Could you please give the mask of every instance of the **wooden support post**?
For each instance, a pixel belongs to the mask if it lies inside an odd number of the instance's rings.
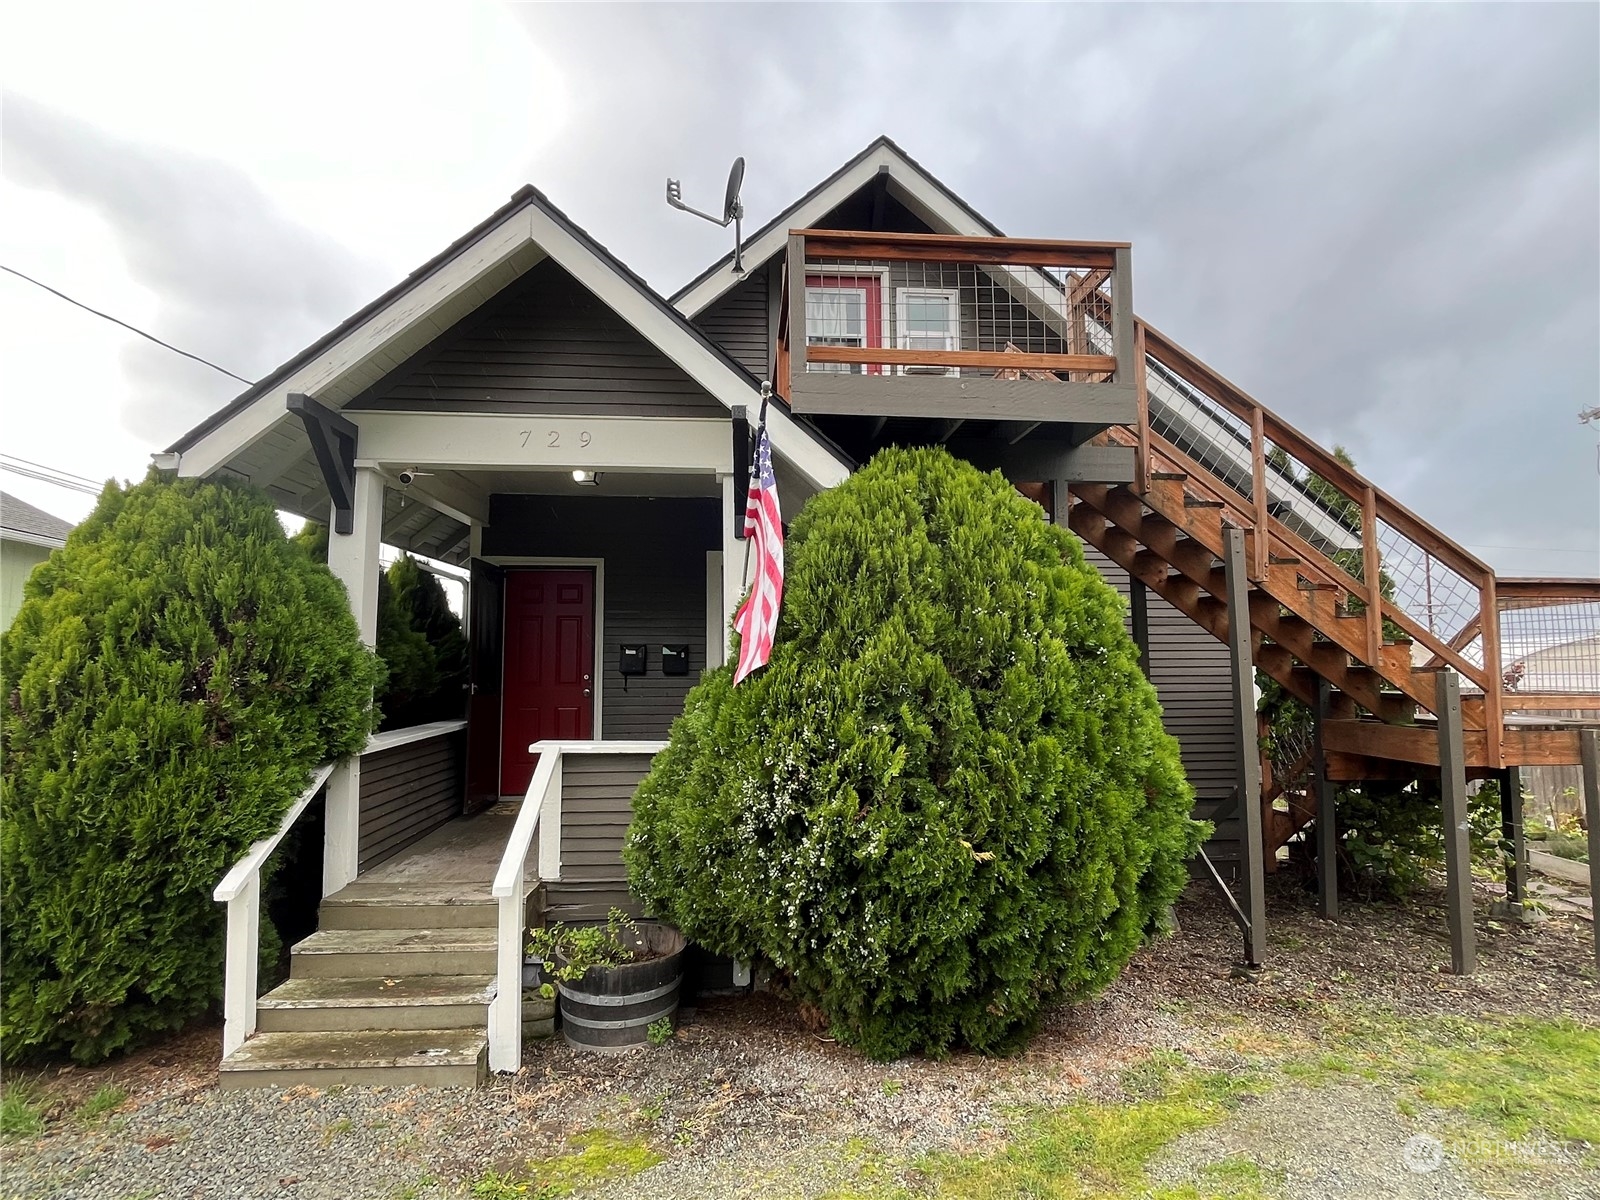
[[[1499,782],[1501,797],[1502,840],[1509,847],[1504,851],[1506,900],[1518,912],[1526,901],[1528,877],[1528,863],[1524,825],[1522,786],[1519,767],[1511,766],[1502,770]]]
[[[1270,555],[1270,513],[1266,477],[1266,438],[1264,426],[1264,412],[1258,404],[1251,411],[1252,502],[1251,577],[1252,581],[1262,581],[1267,577]]]
[[[1376,490],[1369,485],[1363,491],[1361,515],[1362,519],[1363,585],[1366,607],[1365,616],[1366,645],[1365,664],[1375,669],[1381,664],[1381,650],[1383,639],[1381,581],[1381,554],[1378,540]]]
[[[329,531],[328,568],[344,584],[361,639],[368,647],[376,647],[380,561],[379,556],[384,498],[384,480],[374,468],[359,467],[354,476],[351,532]],[[323,896],[331,895],[355,879],[359,869],[359,800],[361,769],[360,755],[353,755],[335,767],[326,791]]]
[[[1247,964],[1258,967],[1264,960],[1266,950],[1264,834],[1261,807],[1262,794],[1259,755],[1256,740],[1256,710],[1244,531],[1230,526],[1225,528],[1224,559],[1234,706],[1235,746],[1237,752],[1239,809],[1245,909],[1250,925],[1246,939]]]
[[[1589,859],[1590,895],[1600,907],[1600,731],[1585,729],[1580,732],[1580,749]],[[1596,912],[1593,929],[1596,969],[1600,972],[1600,912]]]
[[[1475,931],[1473,922],[1472,885],[1465,770],[1465,757],[1460,696],[1460,678],[1453,670],[1441,670],[1436,677],[1436,706],[1446,864],[1446,901],[1451,942],[1452,972],[1458,975],[1472,974],[1476,968]]]
[[[1148,679],[1150,675],[1150,647],[1148,613],[1148,589],[1141,580],[1130,577],[1130,612],[1132,637],[1138,649],[1138,661],[1141,670]],[[1064,517],[1059,523],[1066,525]]]
[[[1316,682],[1316,694],[1313,708],[1314,734],[1311,769],[1316,806],[1317,840],[1316,856],[1320,915],[1326,919],[1337,919],[1339,914],[1337,849],[1339,845],[1336,808],[1336,789],[1327,776],[1327,765],[1323,737],[1324,726],[1328,716],[1330,686],[1327,680],[1319,677]]]
[[[1136,321],[1134,347],[1134,377],[1137,396],[1138,412],[1136,457],[1134,480],[1134,491],[1141,496],[1148,492],[1150,463],[1150,424],[1147,381],[1147,355],[1145,345],[1145,332],[1143,323]],[[1076,319],[1082,322],[1081,308]]]

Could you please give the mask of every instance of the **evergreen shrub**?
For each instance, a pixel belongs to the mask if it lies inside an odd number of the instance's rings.
[[[286,535],[265,495],[227,482],[165,481],[153,475],[134,487],[107,486],[95,511],[29,580],[22,609],[0,646],[5,695],[0,793],[0,1036],[10,1059],[64,1051],[90,1062],[182,1024],[208,1008],[221,994],[224,914],[210,893],[250,843],[274,830],[318,763],[359,750],[373,726],[372,691],[382,674],[374,656],[362,646],[341,585]]]
[[[743,960],[765,960],[787,976],[797,997],[822,1009],[837,1036],[880,1058],[966,1046],[1003,1052],[1023,1040],[1048,1002],[1086,997],[1112,981],[1176,897],[1206,827],[1191,820],[1192,792],[1124,624],[1123,602],[1084,559],[1079,543],[995,474],[984,474],[938,450],[890,450],[804,508],[788,536],[785,598],[771,663],[734,689],[728,666],[702,676],[638,792],[625,853],[634,890],[696,943]]]

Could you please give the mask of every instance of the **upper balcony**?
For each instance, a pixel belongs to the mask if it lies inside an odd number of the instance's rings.
[[[1057,427],[1075,444],[1108,425],[1137,423],[1139,362],[1132,306],[1131,255],[1128,244],[804,229],[789,233],[774,382],[796,413],[877,418],[927,418],[950,422],[1008,422],[1012,428]]]

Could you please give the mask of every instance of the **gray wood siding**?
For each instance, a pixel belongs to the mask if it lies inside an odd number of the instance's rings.
[[[465,409],[484,412],[517,411],[612,415],[724,416],[727,411],[678,366],[555,263],[548,260],[532,269],[349,404],[350,409]]]
[[[601,735],[602,740],[663,740],[706,664],[705,552],[719,548],[720,500],[688,498],[495,496],[491,500],[491,523],[484,533],[485,555],[600,558],[604,560],[604,612],[602,654]],[[622,643],[645,643],[648,647],[648,674],[625,679],[618,671]],[[661,646],[665,643],[689,644],[689,673],[683,677],[662,674]]]
[[[759,379],[766,378],[771,368],[768,301],[769,267],[762,267],[719,298],[694,319],[694,324]]]
[[[1220,808],[1232,812],[1237,785],[1237,760],[1230,723],[1231,695],[1229,656],[1227,647],[1154,593],[1147,592],[1147,610],[1150,639],[1150,676],[1162,705],[1164,727],[1178,740],[1187,778],[1196,791],[1195,818],[1212,821]],[[1224,872],[1238,859],[1238,821],[1230,815],[1217,829],[1206,849]],[[1084,556],[1123,597],[1129,594],[1129,575],[1096,549],[1085,544]]]
[[[359,789],[359,870],[364,871],[388,859],[461,813],[463,798],[465,733],[457,732],[363,756]]]
[[[650,755],[575,754],[562,756],[561,882],[547,886],[547,916],[563,920],[603,920],[612,906],[637,915],[640,906],[628,890],[621,851],[631,817],[633,794],[650,766]]]

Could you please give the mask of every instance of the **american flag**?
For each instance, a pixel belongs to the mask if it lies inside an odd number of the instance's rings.
[[[755,463],[751,478],[744,527],[745,537],[752,540],[756,570],[751,591],[734,617],[734,628],[742,637],[734,679],[735,685],[769,661],[782,598],[784,566],[781,516],[767,430],[764,421],[757,438]]]

